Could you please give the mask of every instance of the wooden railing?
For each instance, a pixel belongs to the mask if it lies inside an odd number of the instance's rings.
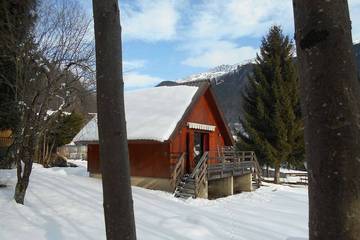
[[[255,175],[255,180],[258,187],[260,187],[262,179],[262,168],[260,166],[256,156],[255,152],[252,152],[252,161],[254,164],[254,171],[253,175]]]
[[[233,148],[228,147],[218,150],[216,154],[211,154],[212,156],[210,157],[208,169],[208,179],[215,179],[222,178],[230,176],[238,176],[250,173],[253,174],[254,179],[259,186],[261,183],[261,169],[257,160],[255,153],[251,151],[237,151]]]
[[[249,161],[253,161],[255,154],[253,151],[238,151],[232,147],[223,147],[219,149],[218,149],[216,153],[211,155],[216,156],[215,158],[217,163],[224,162],[230,162]]]
[[[180,178],[184,175],[185,169],[185,158],[186,154],[182,152],[178,158],[171,175],[171,185],[174,191],[177,185],[180,180]]]
[[[203,186],[204,187],[206,185],[207,177],[207,166],[208,156],[208,152],[205,152],[202,156],[198,162],[191,175],[189,176],[194,179],[195,183],[195,197],[198,197]]]

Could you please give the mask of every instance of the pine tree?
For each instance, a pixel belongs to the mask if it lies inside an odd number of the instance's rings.
[[[14,130],[19,120],[19,111],[16,100],[16,78],[20,71],[17,66],[16,62],[19,54],[24,46],[25,45],[31,44],[31,30],[36,19],[36,17],[33,13],[36,7],[36,0],[27,0],[21,1],[9,0],[0,2],[0,100],[0,130],[5,129],[10,129]]]
[[[240,133],[240,139],[238,147],[245,150],[254,150],[258,156],[261,164],[274,167],[275,171],[274,183],[279,182],[281,164],[287,163],[293,165],[297,164],[303,160],[304,151],[303,136],[303,131],[298,93],[298,78],[296,69],[293,60],[294,47],[288,36],[283,36],[282,29],[278,26],[271,27],[267,36],[263,38],[260,50],[260,54],[256,57],[253,73],[249,78],[249,83],[243,97],[243,106],[244,116],[241,120],[244,131]]]
[[[57,121],[56,126],[53,127],[50,133],[53,141],[55,142],[54,147],[58,147],[62,146],[71,142],[71,141],[79,131],[80,131],[84,124],[84,118],[82,114],[74,112],[73,112],[69,115],[62,115],[59,117],[59,121]]]

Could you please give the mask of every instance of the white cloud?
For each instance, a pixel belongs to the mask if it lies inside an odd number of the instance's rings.
[[[239,63],[253,59],[256,55],[257,49],[247,46],[242,47],[238,46],[231,42],[221,41],[217,42],[214,42],[212,46],[206,47],[204,51],[196,55],[190,56],[181,63],[183,64],[195,67],[200,67],[209,68],[217,66],[223,64],[232,64]]]
[[[146,63],[146,60],[124,60],[123,62],[124,72],[127,72],[136,70],[144,67]]]
[[[139,72],[140,69],[144,68],[146,64],[146,60],[138,59],[134,59],[132,60],[125,60],[123,61],[124,73],[124,79],[125,89],[133,89],[146,87],[153,86],[162,81],[163,81],[163,79],[145,74]]]
[[[124,78],[125,88],[130,89],[135,88],[139,88],[153,86],[162,81],[163,81],[163,79],[156,77],[151,76],[146,74],[142,74],[137,72],[131,72],[124,74]]]
[[[196,1],[188,0],[134,0],[124,3],[120,0],[124,41],[137,40],[148,42],[171,41],[177,49],[186,54],[181,64],[196,67],[210,68],[222,64],[233,64],[252,59],[256,56],[258,46],[250,45],[252,39],[258,39],[266,34],[270,26],[276,24],[281,25],[285,34],[293,36],[294,28],[292,0],[200,0]],[[163,80],[149,75],[139,73],[138,69],[144,67],[145,60],[124,61],[124,68],[126,75],[126,86],[135,87],[151,86]],[[349,0],[350,13],[353,25],[353,40],[360,40],[360,0]],[[244,46],[238,43],[245,42]]]
[[[191,13],[187,23],[190,26],[184,27],[183,37],[180,49],[189,53],[189,56],[181,63],[189,66],[209,68],[222,64],[232,64],[255,58],[257,49],[252,46],[244,45],[240,46],[237,42],[243,38],[257,38],[266,34],[270,26],[276,24],[281,24],[283,28],[284,32],[293,32],[293,20],[292,2],[289,0],[261,0],[256,1],[252,0],[230,0],[226,1],[220,0],[213,0],[211,1],[203,1],[191,9]]]
[[[179,18],[176,6],[173,0],[155,0],[151,1],[143,0],[137,0],[127,4],[125,2],[124,4],[120,3],[122,23],[124,34],[124,40],[133,40],[133,39],[153,42],[163,40],[172,40],[176,35],[176,29],[178,18]]]
[[[214,0],[212,1],[205,1],[194,9],[191,20],[191,28],[187,35],[199,39],[209,38],[214,39],[236,39],[241,37],[250,36],[257,37],[263,35],[272,24],[282,24],[285,30],[293,28],[293,17],[292,4],[290,0],[263,0],[259,1],[249,0],[230,0],[226,1],[220,0]]]

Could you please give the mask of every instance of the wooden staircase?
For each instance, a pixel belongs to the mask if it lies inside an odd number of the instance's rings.
[[[179,181],[178,181],[175,189],[174,196],[179,198],[183,198],[185,199],[190,197],[195,198],[196,198],[200,195],[202,190],[206,187],[207,181],[207,168],[208,152],[205,152],[202,156],[194,169],[191,174],[185,174],[181,176]]]
[[[196,194],[195,178],[191,178],[190,174],[186,174],[182,176],[180,181],[176,187],[174,194],[175,197],[180,198],[184,198],[184,199],[192,197],[193,198],[195,198]]]

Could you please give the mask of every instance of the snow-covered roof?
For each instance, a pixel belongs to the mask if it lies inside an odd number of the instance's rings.
[[[170,87],[166,86],[147,89],[128,92],[125,93],[125,105],[127,128],[127,132],[128,140],[154,140],[162,142],[169,139],[177,124],[181,119],[198,89],[198,87],[180,85],[182,86],[174,86]],[[77,134],[73,140],[73,142],[81,142],[98,141],[97,116],[87,123],[81,131]]]

